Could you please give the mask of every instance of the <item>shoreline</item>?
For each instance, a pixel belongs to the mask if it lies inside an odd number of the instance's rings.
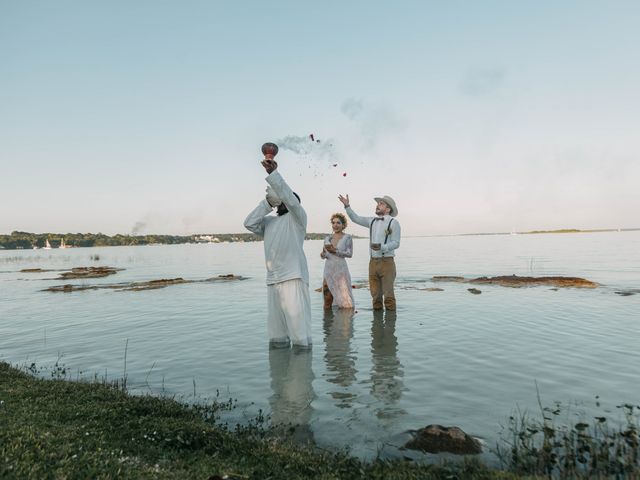
[[[231,404],[188,405],[169,398],[129,394],[124,386],[127,381],[114,384],[69,380],[65,378],[66,372],[58,367],[52,373],[63,378],[43,379],[0,361],[0,478],[130,478],[258,479],[269,478],[304,479],[423,479],[466,478],[509,479],[518,477],[509,473],[490,469],[471,457],[440,465],[410,463],[402,460],[375,460],[367,463],[342,452],[327,452],[311,446],[295,446],[273,429],[261,427],[261,419],[252,420],[249,425],[231,428],[219,421],[218,412]]]
[[[172,398],[131,394],[126,390],[127,377],[117,381],[70,379],[66,367],[55,364],[48,379],[37,376],[43,372],[34,366],[18,368],[0,360],[0,478],[184,478],[221,480],[260,479],[436,479],[467,478],[487,479],[606,477],[636,478],[640,472],[640,441],[638,405],[621,404],[627,424],[608,425],[606,417],[595,417],[591,425],[581,422],[570,426],[553,422],[565,414],[556,406],[555,412],[540,405],[542,421],[520,411],[510,419],[505,438],[501,438],[494,451],[505,469],[488,466],[477,457],[470,455],[429,463],[413,463],[408,458],[364,461],[349,455],[348,451],[324,450],[311,443],[303,446],[293,445],[293,425],[269,426],[267,418],[261,413],[244,425],[229,426],[222,421],[220,412],[234,408],[234,401],[185,404]]]
[[[71,234],[51,233],[35,233],[15,231],[8,235],[0,233],[0,250],[37,250],[62,249],[83,247],[132,246],[235,243],[254,242],[262,241],[261,237],[251,233],[219,234],[197,234],[185,236],[156,234],[144,235],[124,235],[118,234],[111,236],[102,234],[82,233]],[[556,234],[571,234],[617,232],[622,233],[640,231],[640,228],[620,228],[616,229],[567,229],[502,232],[442,234],[426,235],[405,235],[404,238],[432,238],[445,237],[525,235]],[[305,240],[323,240],[327,233],[312,233],[306,233]],[[362,239],[367,237],[352,235],[356,239]]]

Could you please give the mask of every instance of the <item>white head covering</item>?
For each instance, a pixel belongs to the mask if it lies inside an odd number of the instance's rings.
[[[272,207],[276,207],[280,205],[282,202],[278,195],[276,193],[272,188],[271,186],[267,186],[266,191],[266,197],[265,197],[268,202]]]

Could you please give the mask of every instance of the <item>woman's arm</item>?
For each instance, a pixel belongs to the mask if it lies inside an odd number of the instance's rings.
[[[353,254],[353,244],[351,235],[345,235],[344,240],[337,245],[341,248],[336,249],[335,254],[340,257],[347,258],[351,258]]]

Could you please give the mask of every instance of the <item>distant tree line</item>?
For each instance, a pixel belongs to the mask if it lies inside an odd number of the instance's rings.
[[[192,235],[186,236],[148,234],[150,235],[124,235],[118,234],[111,236],[100,233],[38,233],[40,234],[26,232],[14,231],[9,235],[0,235],[0,249],[32,249],[45,247],[47,240],[52,248],[59,248],[63,240],[67,247],[129,246],[134,245],[172,244],[201,243],[246,242],[259,241],[263,238],[252,233],[222,234]],[[306,239],[324,239],[324,234],[309,233]]]

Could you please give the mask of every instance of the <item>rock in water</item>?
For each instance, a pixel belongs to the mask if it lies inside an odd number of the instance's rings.
[[[466,433],[458,427],[444,427],[440,425],[431,424],[417,431],[413,439],[406,443],[405,447],[410,449],[433,453],[447,452],[460,455],[480,454],[482,451],[480,442]]]
[[[460,283],[465,282],[465,278],[461,276],[433,276],[431,281],[438,282],[458,282]]]
[[[507,287],[516,287],[549,285],[554,287],[571,288],[594,288],[599,287],[597,283],[589,280],[577,277],[550,276],[540,277],[523,277],[515,275],[509,276],[481,277],[469,280],[469,283],[482,284],[495,284]]]

